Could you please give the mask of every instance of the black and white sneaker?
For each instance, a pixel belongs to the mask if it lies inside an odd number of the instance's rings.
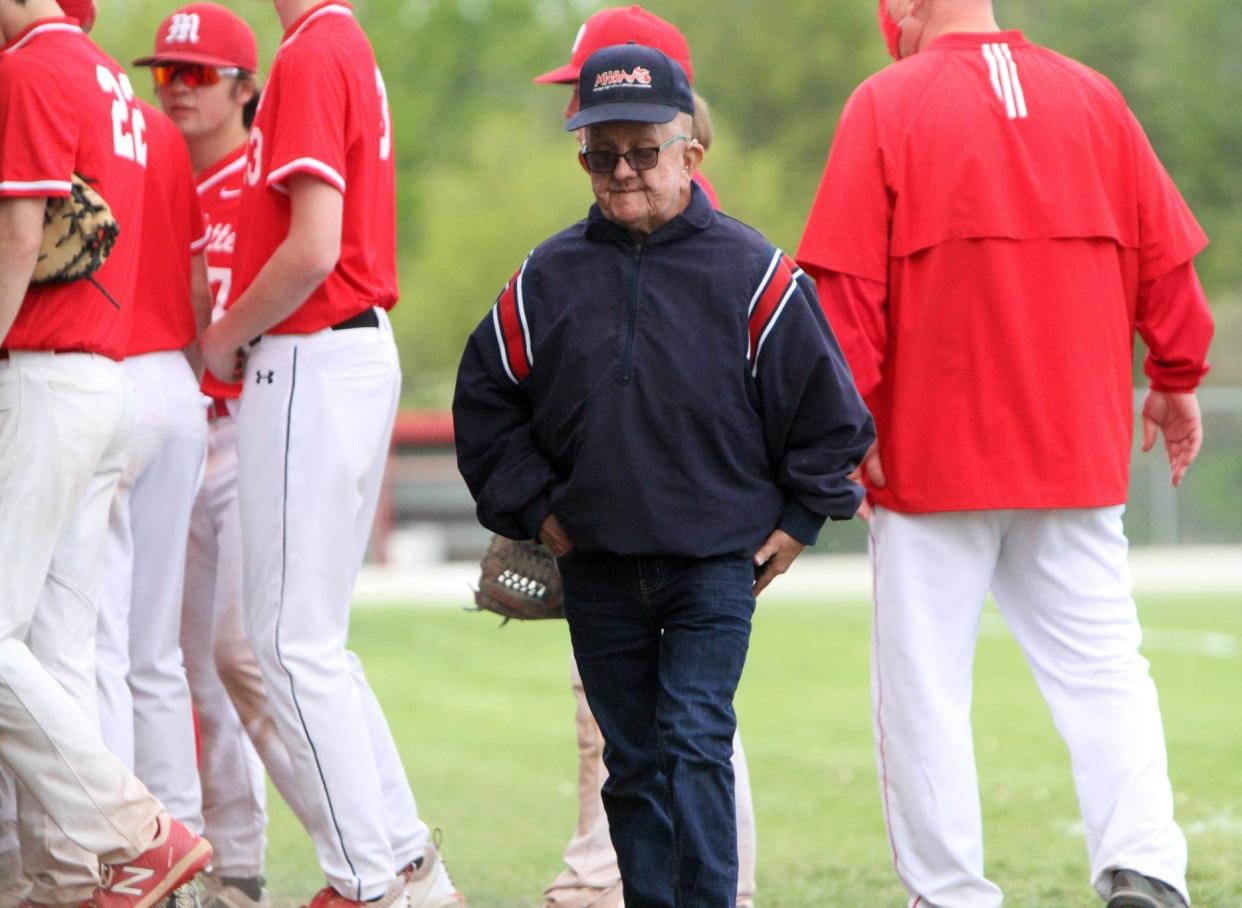
[[[1160,880],[1145,876],[1133,870],[1119,870],[1114,873],[1111,891],[1106,908],[1188,908],[1187,904],[1177,890]]]

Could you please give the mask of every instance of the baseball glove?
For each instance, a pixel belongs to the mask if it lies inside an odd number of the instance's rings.
[[[501,615],[505,620],[502,625],[512,619],[525,620],[563,618],[563,592],[555,558],[549,549],[536,541],[516,541],[494,534],[481,562],[479,588],[475,592],[475,611],[486,611]]]
[[[42,243],[32,281],[36,283],[68,282],[83,279],[96,283],[92,276],[106,261],[119,234],[119,226],[106,202],[81,176],[75,173],[72,178],[71,194],[66,197],[49,198],[44,214]],[[110,295],[103,291],[113,305],[117,305]]]

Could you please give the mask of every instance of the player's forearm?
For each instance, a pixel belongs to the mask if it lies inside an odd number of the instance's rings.
[[[298,245],[287,239],[277,249],[244,293],[233,304],[222,318],[212,326],[214,331],[226,340],[230,346],[240,347],[284,321],[296,311],[323,281],[331,270],[324,271],[308,260]]]
[[[46,200],[42,198],[17,198],[0,200],[0,345],[4,342],[22,304],[38,259],[42,230],[42,218]]]
[[[22,269],[11,270],[8,255],[0,254],[0,346],[2,346],[22,304],[29,279],[23,280],[19,277]],[[27,275],[33,270],[33,265],[26,271]]]
[[[288,185],[290,196],[290,231],[243,294],[233,303],[225,317],[213,326],[213,332],[239,347],[283,321],[295,312],[332,272],[339,258],[343,215],[343,197],[336,188],[315,177],[299,173],[291,176]]]
[[[204,367],[198,338],[210,323],[213,304],[205,256],[201,253],[191,257],[191,303],[196,325],[196,337],[182,351],[196,377],[201,380]]]
[[[204,329],[210,324],[213,306],[213,300],[208,273],[205,254],[200,253],[192,257],[191,264],[191,302],[194,315],[197,334],[201,334]]]

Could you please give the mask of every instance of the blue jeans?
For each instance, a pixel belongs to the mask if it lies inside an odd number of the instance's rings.
[[[601,790],[629,908],[734,908],[738,876],[732,742],[736,726],[733,699],[746,658],[754,608],[752,563],[744,557],[688,558],[572,554],[560,562],[565,594],[565,612],[586,696],[605,739],[604,762],[610,774]]]

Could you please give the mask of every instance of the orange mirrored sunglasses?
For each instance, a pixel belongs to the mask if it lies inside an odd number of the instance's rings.
[[[239,77],[244,71],[237,67],[220,67],[203,64],[178,62],[180,63],[157,63],[150,66],[156,87],[163,88],[169,86],[178,78],[188,88],[216,85],[225,77]]]

